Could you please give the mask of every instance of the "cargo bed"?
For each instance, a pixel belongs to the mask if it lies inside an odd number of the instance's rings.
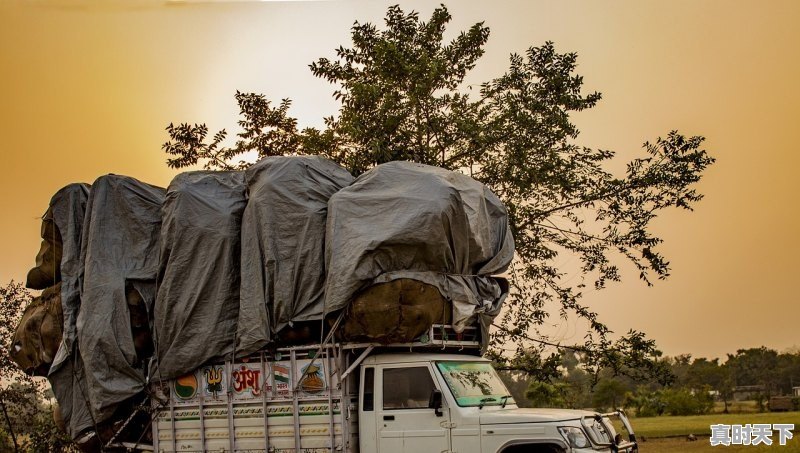
[[[451,326],[433,325],[427,333],[411,343],[385,345],[376,343],[310,345],[282,348],[270,352],[262,351],[249,357],[202,367],[181,378],[152,384],[153,448],[158,452],[248,451],[253,452],[358,452],[357,373],[352,373],[361,361],[375,350],[463,351],[467,349],[477,354],[480,346],[476,327],[469,327],[461,334],[455,334]]]

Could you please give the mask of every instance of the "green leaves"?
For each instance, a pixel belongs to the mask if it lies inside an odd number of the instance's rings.
[[[24,310],[32,299],[31,294],[20,283],[11,282],[0,288],[0,377],[0,407],[0,450],[9,451],[15,448],[15,441],[21,451],[61,451],[70,452],[76,450],[68,446],[68,438],[55,427],[52,416],[52,406],[44,404],[46,381],[33,378],[23,373],[12,360],[8,352],[13,346],[11,342]]]
[[[380,163],[395,160],[408,160],[451,168],[464,160],[448,156],[456,147],[466,144],[465,140],[475,134],[468,133],[474,122],[475,112],[466,95],[457,91],[465,76],[484,52],[482,48],[488,38],[489,29],[477,24],[448,43],[442,42],[445,29],[452,17],[444,6],[435,10],[428,22],[421,21],[415,11],[407,14],[395,5],[387,12],[385,29],[379,31],[373,25],[356,23],[352,29],[353,48],[338,47],[338,62],[323,58],[310,65],[313,74],[339,86],[333,97],[343,103],[338,116],[328,125],[341,144],[340,160],[353,174],[359,174]]]
[[[560,318],[581,317],[589,328],[583,350],[599,363],[614,368],[615,357],[620,356],[619,371],[636,365],[653,374],[661,371],[644,363],[655,362],[660,353],[642,334],[633,331],[611,343],[611,330],[581,302],[587,288],[598,290],[623,278],[620,262],[631,262],[645,284],[669,276],[669,263],[659,250],[660,240],[651,223],[666,208],[692,209],[702,198],[695,187],[713,160],[702,148],[703,137],[686,137],[675,131],[644,145],[642,155],[629,162],[623,175],[613,175],[607,168],[615,153],[576,145],[578,130],[569,115],[596,106],[601,93],[583,93],[583,78],[576,73],[577,54],[559,53],[551,41],[510,56],[506,72],[482,84],[477,94],[463,82],[483,54],[490,28],[478,22],[448,42],[444,38],[451,16],[443,4],[424,22],[416,12],[405,13],[398,5],[388,8],[383,27],[355,22],[351,29],[351,47],[338,46],[333,59],[321,58],[309,65],[314,75],[334,85],[333,97],[342,104],[337,115],[325,119],[325,130],[297,129],[297,121],[289,115],[290,100],[285,99],[274,108],[264,95],[236,93],[242,117],[235,147],[224,148],[225,130],[208,140],[206,125],[167,126],[171,140],[164,145],[170,167],[180,168],[203,162],[206,168],[230,169],[246,167],[231,160],[243,153],[256,150],[259,156],[290,154],[323,154],[357,175],[381,163],[396,160],[408,160],[464,172],[488,185],[506,203],[518,253],[510,271],[513,286],[494,344],[523,354],[532,336],[554,345],[535,330],[557,311]],[[574,269],[562,268],[566,261],[579,263]]]

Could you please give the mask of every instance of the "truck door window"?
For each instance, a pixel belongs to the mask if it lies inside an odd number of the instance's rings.
[[[364,376],[363,391],[363,411],[373,411],[374,403],[374,368],[365,368]]]
[[[407,367],[403,368],[383,369],[383,409],[400,409],[427,408],[429,399],[432,391],[435,387],[431,374],[427,367]]]

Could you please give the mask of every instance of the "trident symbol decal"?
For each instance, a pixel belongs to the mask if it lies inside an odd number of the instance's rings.
[[[215,368],[213,367],[205,370],[205,376],[207,383],[207,387],[209,392],[215,394],[222,391],[222,368]]]

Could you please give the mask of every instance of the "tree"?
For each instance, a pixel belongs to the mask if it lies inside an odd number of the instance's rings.
[[[739,349],[735,355],[728,354],[727,364],[730,368],[735,382],[737,386],[750,385],[759,385],[763,386],[767,398],[776,393],[777,388],[781,377],[776,373],[778,366],[778,352],[763,346],[759,348]]]
[[[777,386],[780,393],[788,395],[792,395],[792,388],[796,386],[800,386],[800,352],[787,351],[778,355],[778,368],[777,372],[778,376],[778,381]]]
[[[53,419],[53,407],[45,401],[44,396],[48,385],[41,379],[35,379],[23,373],[12,360],[8,352],[12,346],[11,341],[24,309],[31,301],[31,294],[20,284],[12,281],[4,287],[0,287],[0,364],[0,374],[3,378],[0,382],[0,451],[28,451],[69,452],[78,451],[71,447],[67,436],[58,430]]]
[[[531,381],[525,393],[526,398],[530,401],[533,407],[563,407],[567,406],[567,401],[565,397],[566,390],[566,384],[562,383],[553,384],[544,382]]]
[[[35,394],[38,390],[36,382],[30,377],[21,372],[8,353],[12,346],[11,341],[22,314],[24,308],[31,300],[30,294],[20,284],[12,282],[4,287],[0,287],[0,347],[2,351],[0,355],[0,374],[4,379],[0,383],[0,415],[5,437],[4,442],[16,450],[20,447],[21,439],[16,435],[24,430],[26,416],[30,416],[30,395]]]
[[[696,392],[702,391],[707,386],[717,391],[724,404],[724,413],[728,413],[728,405],[733,396],[733,380],[729,367],[725,365],[720,365],[718,359],[709,360],[705,358],[697,358],[691,364],[688,369],[686,382],[686,386]]]
[[[598,408],[611,408],[613,411],[619,408],[625,399],[625,397],[629,390],[625,384],[619,380],[614,378],[608,378],[600,380],[594,389],[593,400],[594,406]]]
[[[356,22],[352,28],[352,47],[337,47],[335,59],[321,58],[309,66],[313,74],[335,85],[334,98],[341,103],[338,115],[325,118],[325,129],[300,129],[288,112],[292,101],[285,99],[275,107],[262,93],[235,93],[242,117],[236,143],[226,147],[227,132],[223,129],[209,138],[206,124],[170,124],[167,129],[170,139],[163,147],[173,168],[201,165],[208,169],[244,169],[248,163],[234,161],[245,152],[255,151],[260,157],[287,154],[323,154],[357,175],[381,163],[393,160],[410,160],[464,172],[489,186],[506,203],[518,253],[510,271],[514,286],[504,315],[497,325],[495,344],[514,344],[521,355],[532,341],[561,348],[534,330],[549,317],[549,304],[557,304],[560,317],[575,315],[586,320],[590,328],[583,345],[568,345],[588,356],[593,367],[648,373],[664,371],[652,365],[659,356],[653,341],[633,329],[614,343],[609,338],[610,330],[580,301],[588,285],[600,290],[610,281],[620,281],[619,259],[631,262],[646,285],[669,276],[669,264],[657,247],[662,241],[652,232],[651,221],[668,208],[690,209],[703,197],[693,188],[713,159],[701,148],[703,137],[686,137],[674,131],[643,146],[643,154],[629,162],[623,175],[613,175],[607,168],[615,153],[575,145],[579,131],[570,120],[570,113],[594,107],[601,98],[599,93],[582,94],[583,77],[575,74],[577,54],[556,52],[553,42],[529,49],[522,55],[512,54],[508,71],[474,89],[463,82],[482,54],[490,30],[479,22],[447,43],[443,36],[451,17],[443,4],[424,22],[416,12],[405,13],[397,6],[389,7],[383,28]],[[557,265],[565,254],[577,257],[582,278],[575,280]]]

